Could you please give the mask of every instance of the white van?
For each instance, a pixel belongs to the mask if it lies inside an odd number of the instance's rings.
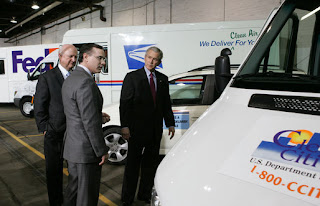
[[[17,91],[21,89],[21,85],[28,82],[27,74],[33,72],[40,61],[44,59],[46,56],[59,47],[59,44],[43,44],[41,45],[24,46],[4,47],[0,48],[0,86],[1,88],[0,103],[15,103],[18,107],[20,102],[14,101],[14,96]],[[43,69],[49,69],[49,65],[48,67]]]
[[[320,200],[320,95],[320,0],[288,0],[283,2],[281,6],[270,15],[254,46],[230,82],[220,84],[221,77],[230,72],[227,55],[218,57],[215,64],[217,88],[221,91],[225,87],[221,96],[188,130],[169,152],[159,166],[156,174],[152,201],[151,205],[174,206],[178,205],[225,206],[241,205],[250,206],[281,206],[285,205],[296,206],[320,206]]]

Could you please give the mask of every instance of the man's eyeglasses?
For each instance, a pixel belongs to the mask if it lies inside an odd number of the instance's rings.
[[[100,56],[93,56],[100,61],[103,61],[101,60],[106,61],[106,57]]]

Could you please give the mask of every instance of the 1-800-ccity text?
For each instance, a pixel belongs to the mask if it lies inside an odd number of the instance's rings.
[[[301,195],[305,195],[314,198],[320,198],[320,188],[313,187],[306,184],[302,184],[297,182],[292,181],[286,184],[282,177],[278,177],[266,171],[259,171],[257,164],[256,166],[255,164],[251,170],[251,173],[257,175],[262,180],[274,185],[275,186],[281,186],[285,187],[289,191],[297,193]]]

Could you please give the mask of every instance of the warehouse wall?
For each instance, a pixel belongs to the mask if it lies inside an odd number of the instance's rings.
[[[0,41],[0,46],[7,45],[29,45],[38,44],[61,43],[64,33],[70,29],[106,27],[140,25],[160,24],[183,23],[208,22],[219,21],[254,20],[266,19],[273,8],[279,5],[284,0],[196,0],[110,0],[106,0],[100,3],[104,8],[104,16],[107,20],[104,22],[100,20],[100,12],[98,11],[84,15],[84,14],[91,10],[86,9],[59,20],[49,25],[45,25],[42,30],[38,29],[28,33],[15,39],[6,40],[7,44]]]

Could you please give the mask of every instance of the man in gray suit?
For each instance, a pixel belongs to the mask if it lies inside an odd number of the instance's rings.
[[[92,77],[93,73],[99,73],[105,65],[105,54],[101,46],[94,44],[85,44],[80,49],[79,60],[80,64],[65,81],[62,88],[62,95],[64,110],[66,117],[66,131],[65,135],[63,156],[67,161],[69,174],[67,187],[65,192],[64,203],[65,206],[92,206],[97,205],[98,201],[102,166],[107,159],[108,148],[105,144],[103,137],[102,124],[110,120],[109,115],[102,113],[103,99],[100,91]]]

